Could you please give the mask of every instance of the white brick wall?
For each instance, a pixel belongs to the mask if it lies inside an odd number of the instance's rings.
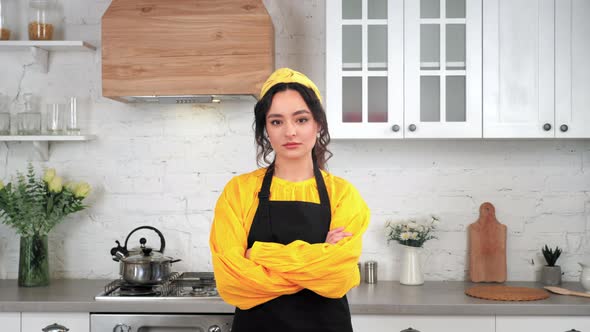
[[[256,168],[251,128],[253,103],[186,106],[168,106],[126,105],[100,97],[100,53],[51,53],[50,73],[42,74],[30,68],[26,52],[2,52],[0,56],[0,92],[13,99],[27,91],[42,97],[42,102],[63,101],[72,94],[79,97],[84,129],[99,136],[93,142],[52,144],[49,162],[39,162],[28,143],[0,143],[0,179],[7,181],[15,171],[24,169],[29,159],[38,167],[54,167],[65,176],[90,182],[95,189],[88,202],[91,208],[69,218],[54,229],[50,236],[52,276],[58,278],[114,278],[119,268],[110,258],[109,249],[135,227],[148,224],[159,228],[168,240],[167,253],[183,260],[175,266],[180,270],[211,270],[208,245],[208,235],[214,204],[224,185],[232,176]],[[329,164],[330,170],[355,184],[372,209],[372,223],[366,235],[362,260],[374,259],[379,261],[379,279],[398,279],[399,249],[385,240],[384,224],[387,220],[436,214],[442,218],[439,239],[427,243],[424,257],[427,280],[464,279],[466,266],[466,227],[477,219],[479,205],[486,200],[495,204],[498,219],[508,226],[508,271],[510,280],[535,280],[540,261],[540,247],[545,244],[562,246],[566,252],[560,261],[567,280],[576,280],[579,275],[578,262],[590,254],[590,141],[572,140],[497,140],[447,141],[426,140],[422,141],[336,141],[330,146],[335,155]],[[276,30],[276,65],[293,67],[306,73],[325,91],[324,60],[325,50],[324,1],[265,0]],[[100,17],[110,2],[94,0],[62,0],[65,14],[65,38],[88,40],[100,46]],[[0,278],[16,278],[18,269],[18,238],[10,228],[0,224]]]

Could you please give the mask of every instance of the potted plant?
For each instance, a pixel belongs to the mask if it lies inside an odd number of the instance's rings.
[[[413,219],[397,222],[389,221],[386,226],[388,243],[392,241],[398,242],[402,247],[402,260],[400,274],[400,283],[404,285],[420,285],[424,283],[422,267],[419,256],[422,248],[425,242],[431,239],[436,239],[433,233],[440,220],[436,216],[431,216],[430,220],[419,222]]]
[[[559,265],[555,265],[562,252],[562,251],[557,245],[554,250],[545,245],[542,249],[542,253],[546,261],[547,265],[543,266],[541,270],[541,282],[545,285],[557,285],[561,284],[561,269]]]
[[[84,182],[75,182],[63,183],[62,177],[57,176],[54,169],[48,169],[40,179],[36,176],[33,166],[29,163],[26,175],[17,172],[15,181],[5,184],[0,180],[0,222],[12,227],[20,237],[20,249],[18,279],[18,285],[27,287],[38,286],[45,286],[49,284],[48,250],[48,234],[54,226],[63,220],[65,216],[87,208],[82,203],[90,191],[90,186]]]

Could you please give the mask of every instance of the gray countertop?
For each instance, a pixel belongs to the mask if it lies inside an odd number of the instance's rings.
[[[547,300],[524,302],[509,302],[482,300],[466,296],[463,291],[474,284],[460,281],[427,281],[423,286],[404,286],[395,281],[380,281],[376,284],[363,284],[347,293],[352,314],[393,314],[416,315],[555,315],[586,316],[590,315],[590,298],[551,294]],[[219,299],[200,299],[153,301],[148,300],[116,301],[97,301],[93,298],[101,292],[108,280],[88,280],[73,279],[69,280],[52,280],[50,286],[35,288],[19,288],[15,280],[0,280],[0,312],[68,312],[121,313],[132,312],[157,313],[232,313],[234,308]],[[541,288],[540,284],[529,282],[509,282],[505,285]],[[563,283],[563,287],[578,291],[582,290],[579,283]]]

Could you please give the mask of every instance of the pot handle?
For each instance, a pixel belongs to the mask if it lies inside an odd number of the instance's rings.
[[[175,260],[171,260],[170,263],[175,263],[181,261],[181,259],[173,259]]]
[[[125,243],[124,247],[127,251],[127,247],[128,241],[131,235],[135,232],[141,229],[148,229],[152,230],[157,233],[160,238],[160,248],[158,251],[163,254],[165,247],[165,240],[163,235],[159,230],[154,227],[150,226],[140,226],[130,232],[125,241]]]

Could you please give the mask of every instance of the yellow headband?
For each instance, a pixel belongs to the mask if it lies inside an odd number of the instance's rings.
[[[280,68],[271,74],[267,80],[263,85],[261,90],[260,97],[261,98],[267,93],[270,88],[279,83],[298,83],[303,85],[313,90],[321,103],[322,99],[319,91],[317,87],[308,77],[301,73],[297,71],[293,70],[289,68]]]

